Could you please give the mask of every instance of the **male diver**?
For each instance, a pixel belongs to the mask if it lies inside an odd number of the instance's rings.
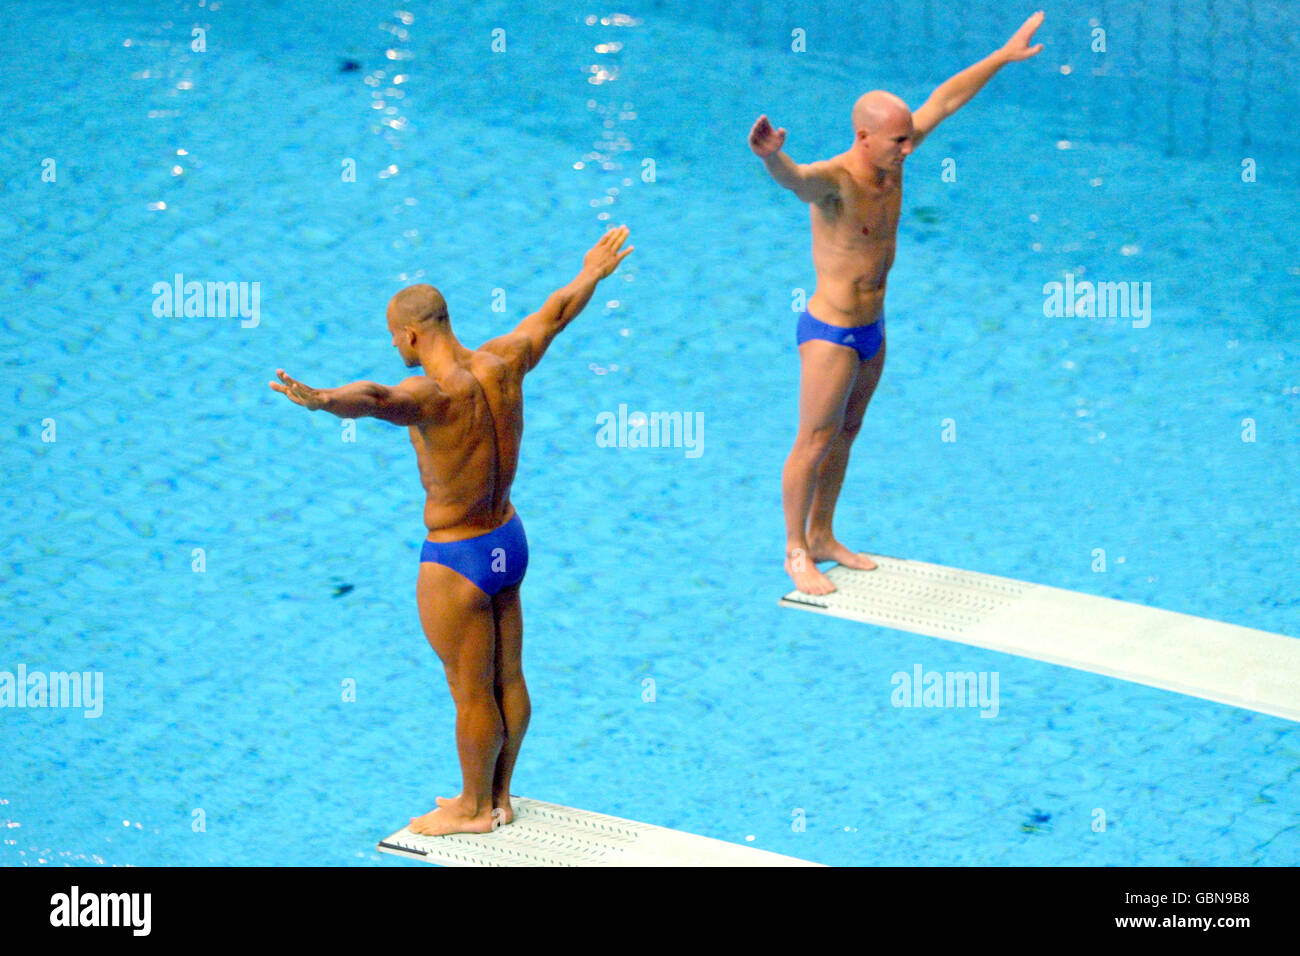
[[[786,570],[802,593],[827,594],[836,588],[816,566],[818,561],[835,561],[847,567],[871,571],[877,565],[865,554],[854,552],[838,541],[832,529],[833,512],[845,475],[851,447],[881,375],[885,358],[885,297],[887,276],[894,260],[904,160],[940,122],[969,101],[1002,66],[1035,56],[1043,47],[1028,44],[1045,15],[1040,11],[1030,16],[1001,49],[942,83],[913,115],[900,97],[878,89],[859,97],[852,110],[854,141],[847,151],[829,159],[799,166],[781,151],[787,130],[773,128],[765,114],[757,118],[748,142],[775,180],[811,206],[812,248],[817,287],[798,320],[796,336],[801,365],[798,432],[782,474],[783,506],[786,528]]]
[[[424,283],[398,291],[386,309],[391,341],[408,367],[422,366],[424,372],[391,387],[363,381],[329,389],[312,389],[279,370],[270,387],[310,410],[324,410],[342,418],[373,417],[408,428],[426,498],[423,516],[427,529],[417,582],[417,605],[425,636],[443,663],[456,710],[456,738],[463,779],[459,796],[437,799],[437,808],[409,822],[413,832],[432,835],[489,831],[514,819],[509,793],[511,777],[530,716],[530,701],[522,671],[522,618],[519,589],[527,567],[528,548],[523,526],[510,500],[523,429],[522,379],[538,364],[551,342],[585,307],[599,282],[611,275],[633,247],[620,250],[630,230],[622,226],[610,230],[585,255],[581,272],[511,331],[472,350],[463,346],[452,333],[445,301],[437,289]]]

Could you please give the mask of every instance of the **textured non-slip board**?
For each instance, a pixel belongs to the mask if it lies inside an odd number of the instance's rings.
[[[872,555],[879,568],[865,572],[836,565],[826,573],[839,590],[827,595],[808,595],[794,590],[779,600],[782,606],[822,613],[958,642],[1115,677],[1300,722],[1300,639],[1136,604],[928,563]]]
[[[706,837],[530,799],[511,796],[516,820],[490,833],[437,836],[416,835],[405,827],[377,844],[380,851],[445,866],[691,866],[724,867],[819,866],[816,863]]]

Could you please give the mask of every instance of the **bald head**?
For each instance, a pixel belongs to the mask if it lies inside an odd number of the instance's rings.
[[[427,326],[432,323],[446,324],[448,319],[447,307],[444,298],[436,288],[428,284],[418,284],[404,288],[391,299],[387,311],[388,318],[395,328],[401,328],[407,326]]]
[[[902,99],[891,93],[881,90],[875,90],[864,94],[856,101],[852,111],[852,120],[855,134],[865,131],[872,134],[884,126],[910,118],[910,110]]]

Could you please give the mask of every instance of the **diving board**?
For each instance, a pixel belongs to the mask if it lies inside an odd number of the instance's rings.
[[[1114,677],[1300,722],[1300,639],[1183,614],[1052,587],[916,561],[873,555],[878,569],[866,572],[837,565],[825,573],[839,590],[827,595],[807,595],[796,590],[780,598],[780,606],[822,613],[975,646]]]
[[[449,866],[536,866],[663,867],[670,866],[741,867],[821,866],[815,863],[734,843],[511,795],[515,820],[487,834],[417,835],[405,827],[377,844],[381,852],[410,857],[428,863]]]

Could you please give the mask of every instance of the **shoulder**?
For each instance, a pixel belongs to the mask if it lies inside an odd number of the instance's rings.
[[[409,395],[435,395],[442,394],[442,390],[436,379],[427,375],[422,374],[411,376],[401,381],[397,387]]]
[[[498,374],[524,373],[530,366],[532,351],[532,345],[527,336],[512,332],[484,343],[474,352],[474,362],[486,370],[494,371]]]
[[[810,164],[809,171],[821,185],[817,195],[808,197],[807,201],[831,215],[842,206],[845,187],[851,178],[846,169],[844,155],[839,155]]]
[[[405,400],[415,402],[423,412],[430,412],[435,410],[447,401],[448,397],[444,390],[435,379],[430,376],[421,374],[406,378],[396,386],[395,391]]]
[[[820,160],[807,164],[804,168],[809,175],[831,187],[838,188],[845,174],[845,159],[843,155],[837,155],[824,160]]]
[[[449,398],[437,381],[426,375],[417,375],[405,379],[395,386],[388,388],[375,416],[396,425],[416,427],[436,421],[444,415],[449,403]]]

